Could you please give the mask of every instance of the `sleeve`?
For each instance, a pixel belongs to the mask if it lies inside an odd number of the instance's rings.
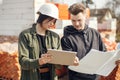
[[[35,68],[39,68],[39,60],[37,59],[30,59],[29,57],[29,53],[28,40],[25,35],[21,33],[19,36],[18,48],[19,56],[19,62],[21,66],[22,69],[27,70],[34,69]]]
[[[70,39],[65,38],[67,37],[62,37],[61,40],[61,45],[63,50],[72,51],[73,51],[71,44],[69,40]]]

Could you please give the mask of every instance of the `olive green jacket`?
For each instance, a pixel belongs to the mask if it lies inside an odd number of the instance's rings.
[[[39,44],[36,34],[37,34],[36,31],[36,25],[33,26],[33,27],[23,31],[23,32],[20,33],[19,38],[18,46],[19,56],[19,62],[21,66],[21,80],[38,80],[38,75],[37,70],[40,66],[38,61],[39,57],[40,48],[41,46]],[[45,42],[46,40],[46,45],[47,49],[61,49],[60,39],[59,35],[49,30],[47,30],[46,35]],[[52,75],[52,80],[57,80],[57,77],[55,73],[55,65],[52,65],[51,73]]]

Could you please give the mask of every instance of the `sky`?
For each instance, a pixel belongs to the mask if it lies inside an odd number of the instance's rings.
[[[93,0],[94,4],[95,2],[96,8],[102,8],[105,4],[107,1],[110,1],[108,0],[98,0],[100,1],[96,0]]]
[[[93,0],[93,1],[95,4],[91,6],[94,8],[96,4],[96,8],[102,8],[107,1],[111,1],[109,0],[98,0],[100,1],[96,0]],[[53,1],[57,3],[57,2],[60,3],[68,3],[66,4],[70,5],[77,2],[81,2],[83,0],[51,0]]]
[[[105,4],[109,1],[113,1],[111,0],[91,0],[95,3],[91,5],[89,5],[90,10],[91,9],[93,9],[97,8],[98,9],[105,8]],[[52,0],[53,2],[60,3],[65,3],[69,5],[69,6],[73,4],[74,3],[84,1],[82,0]],[[115,11],[116,13],[117,14],[119,15],[120,13],[120,9],[119,11],[120,7],[120,5],[118,9],[117,7]]]
[[[93,8],[95,8],[96,5],[96,8],[102,8],[105,4],[107,1],[112,1],[110,0],[98,0],[100,1],[96,0],[92,0],[95,4],[90,6]],[[77,2],[81,2],[83,0],[50,0],[57,3],[68,3],[66,4],[70,5]],[[2,1],[4,0],[0,0],[0,4],[2,4]]]

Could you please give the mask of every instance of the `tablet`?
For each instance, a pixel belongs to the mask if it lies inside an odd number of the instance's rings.
[[[66,65],[73,65],[77,52],[70,51],[58,50],[53,49],[49,49],[48,52],[50,54],[52,54],[52,59],[49,63],[55,64]]]

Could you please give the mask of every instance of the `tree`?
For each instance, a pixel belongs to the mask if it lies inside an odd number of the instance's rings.
[[[87,8],[88,6],[88,4],[93,4],[93,1],[91,0],[82,0],[82,2]]]
[[[120,8],[120,0],[109,0],[105,5],[106,8],[110,8],[110,10],[114,13],[116,17],[120,16],[120,12],[118,12],[118,8]]]

